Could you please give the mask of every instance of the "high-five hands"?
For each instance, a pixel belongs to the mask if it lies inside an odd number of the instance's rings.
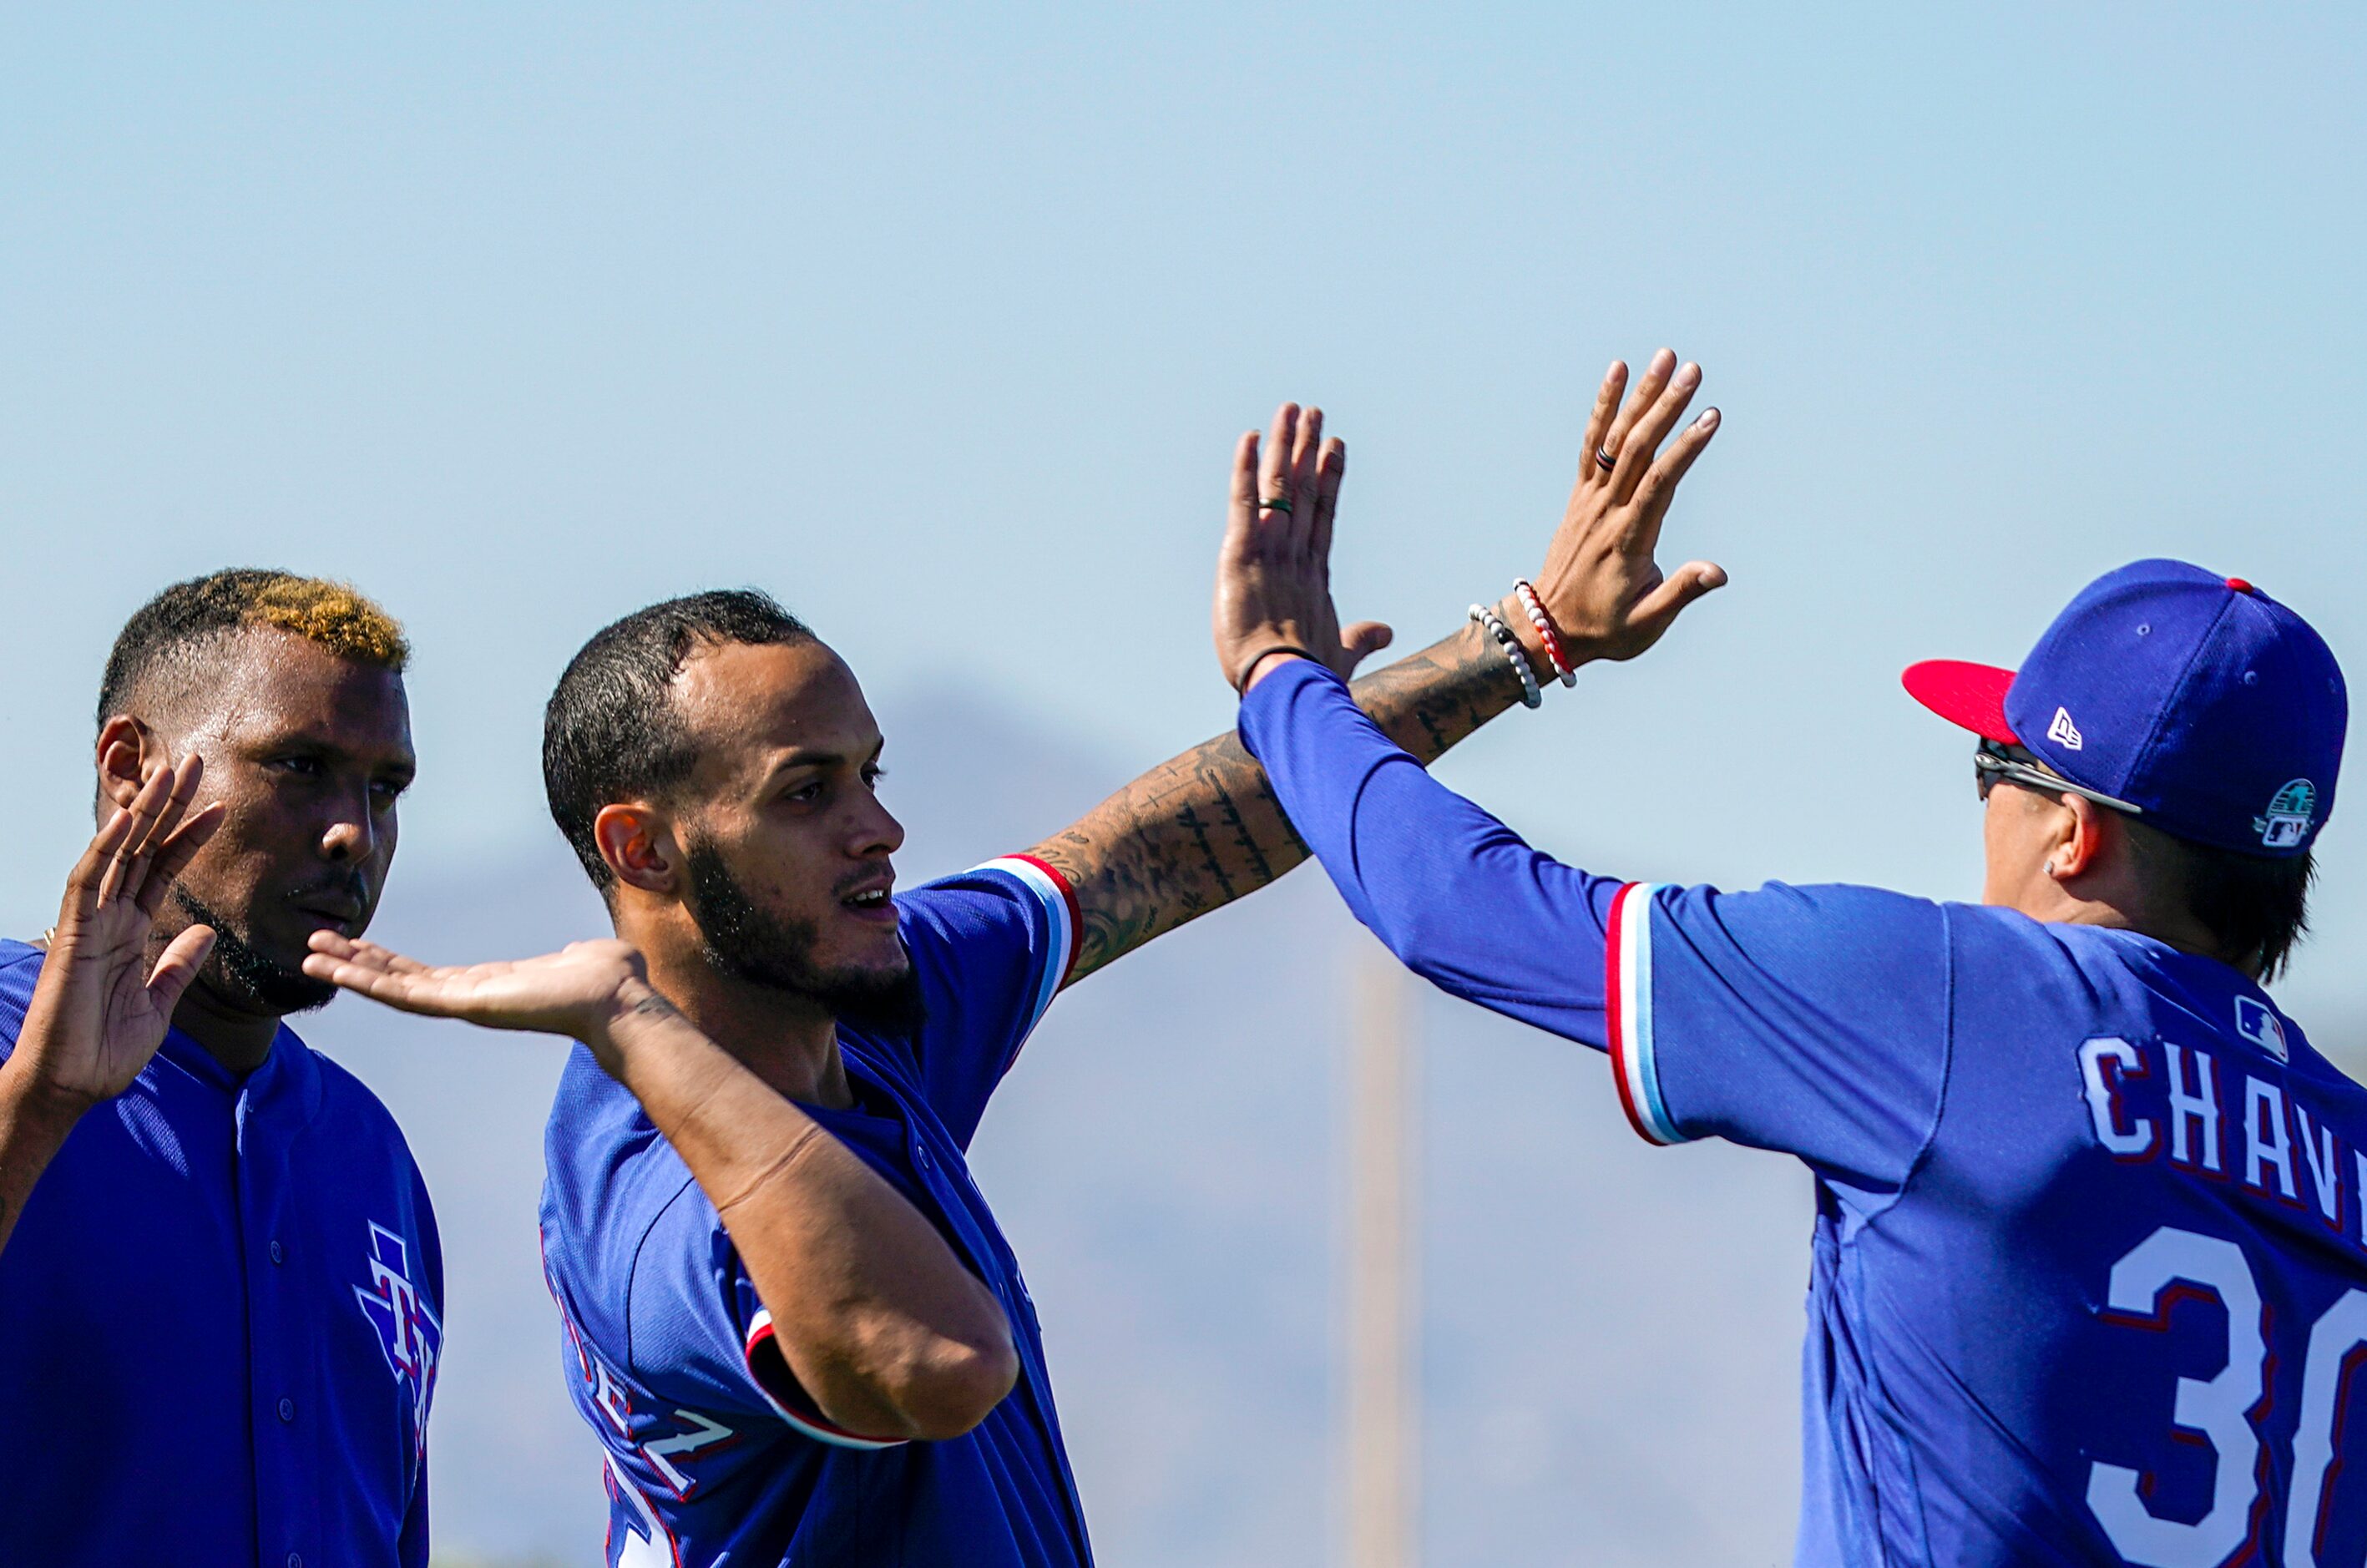
[[[1364,657],[1388,645],[1393,634],[1387,625],[1365,620],[1341,630],[1330,591],[1328,570],[1334,514],[1345,464],[1344,443],[1323,439],[1321,410],[1285,403],[1277,412],[1262,455],[1257,432],[1245,432],[1235,452],[1229,522],[1220,552],[1212,625],[1219,663],[1229,683],[1242,691],[1271,664],[1270,653],[1294,653],[1315,659],[1345,677]]]
[[[555,1034],[583,1040],[613,1075],[620,1075],[614,1026],[629,1012],[672,1012],[648,982],[644,956],[633,945],[613,938],[579,941],[541,958],[460,966],[429,966],[372,943],[323,930],[312,933],[305,973],[408,1013],[459,1020],[487,1028]]]
[[[1719,427],[1716,408],[1678,428],[1701,382],[1700,368],[1662,348],[1630,393],[1626,364],[1614,361],[1605,377],[1588,424],[1580,473],[1534,586],[1570,665],[1633,658],[1655,644],[1687,606],[1727,581],[1722,567],[1695,560],[1664,574],[1655,560],[1661,528],[1681,481]],[[1343,676],[1391,639],[1388,628],[1367,621],[1340,630],[1329,586],[1329,553],[1345,455],[1341,441],[1321,439],[1321,412],[1285,403],[1278,413],[1262,455],[1256,433],[1244,435],[1234,455],[1230,515],[1219,557],[1213,626],[1218,660],[1228,681],[1243,692],[1274,665],[1276,654],[1311,657]],[[1546,649],[1517,597],[1498,606],[1542,679],[1553,674]]]
[[[1660,450],[1700,385],[1700,369],[1659,349],[1623,405],[1628,371],[1623,361],[1609,367],[1589,421],[1580,473],[1534,586],[1573,665],[1601,659],[1629,660],[1654,645],[1685,607],[1727,581],[1722,568],[1705,562],[1690,562],[1665,577],[1654,559],[1662,524],[1682,479],[1717,430],[1720,415],[1714,407],[1686,426]],[[1506,620],[1527,642],[1535,634],[1516,600],[1504,612]]]
[[[174,881],[221,825],[227,812],[220,802],[189,812],[204,767],[193,756],[152,773],[130,801],[112,812],[73,869],[11,1065],[49,1101],[74,1115],[124,1092],[161,1046],[177,1004],[213,947],[212,928],[194,924],[171,939],[152,967],[145,959],[153,922]]]

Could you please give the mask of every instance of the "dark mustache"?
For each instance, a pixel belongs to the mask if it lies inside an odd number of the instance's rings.
[[[284,894],[284,901],[299,904],[323,903],[349,904],[365,911],[372,906],[373,897],[368,879],[361,875],[355,875],[316,884]]]

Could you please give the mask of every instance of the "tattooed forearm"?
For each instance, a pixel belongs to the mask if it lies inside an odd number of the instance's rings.
[[[1079,978],[1158,936],[1273,881],[1308,858],[1308,849],[1282,811],[1263,771],[1229,733],[1154,767],[1032,853],[1059,869],[1077,892],[1083,927],[1072,978]],[[1476,627],[1467,628],[1353,685],[1357,701],[1393,740],[1426,765],[1518,700],[1522,689],[1507,661]]]

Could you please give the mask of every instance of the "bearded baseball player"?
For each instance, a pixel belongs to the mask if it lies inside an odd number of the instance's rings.
[[[543,1225],[548,1270],[565,1327],[564,1369],[580,1411],[607,1449],[611,1564],[1081,1568],[1092,1560],[1033,1308],[1016,1260],[967,1168],[967,1151],[991,1095],[1058,992],[1147,941],[1279,876],[1305,856],[1254,765],[1228,734],[1161,766],[1033,850],[900,894],[891,862],[903,833],[878,795],[882,739],[851,670],[771,600],[745,592],[698,595],[638,611],[594,637],[562,676],[547,711],[545,771],[553,816],[608,901],[617,937],[526,962],[440,971],[323,932],[307,971],[412,1010],[578,1039],[550,1119]],[[1522,696],[1484,636],[1471,629],[1360,683],[1358,696],[1399,742],[1432,757]],[[1271,502],[1328,532],[1345,460],[1313,412],[1285,405],[1266,448],[1247,437],[1240,457]],[[1306,633],[1343,670],[1387,635],[1369,624]]]
[[[401,629],[378,607],[344,585],[276,572],[235,570],[170,586],[131,617],[114,646],[101,687],[96,750],[101,832],[73,877],[58,925],[45,946],[0,942],[0,1417],[9,1432],[0,1502],[0,1562],[118,1568],[133,1563],[424,1567],[428,1558],[425,1430],[440,1352],[441,1258],[426,1191],[397,1126],[368,1089],[299,1040],[284,1021],[335,994],[300,971],[314,931],[357,935],[369,922],[395,847],[396,801],[413,776]]]
[[[1217,640],[1223,668],[1245,687],[1240,733],[1353,911],[1413,969],[1447,991],[1609,1053],[1616,1088],[1638,1133],[1658,1145],[1716,1136],[1799,1157],[1817,1178],[1805,1393],[1805,1494],[1796,1559],[1804,1564],[2358,1564],[2367,1545],[2367,1392],[2351,1374],[2367,1356],[2367,1094],[2327,1062],[2265,992],[2304,931],[2312,849],[2332,807],[2347,717],[2344,679],[2326,644],[2299,616],[2252,585],[2170,561],[2137,562],[2083,588],[2015,671],[1946,662],[1909,669],[1908,690],[1974,735],[1988,873],[1982,904],[1943,904],[1863,887],[1671,888],[1565,867],[1437,782],[1359,712],[1306,632],[1331,616],[1319,540],[1284,516],[1238,507],[1223,551]],[[1677,429],[1697,375],[1687,366],[1659,398],[1619,409],[1615,371],[1590,428],[1591,457],[1529,606],[1502,614],[1526,680],[1645,651],[1664,630],[1666,597],[1724,580],[1699,562],[1664,582],[1652,561],[1671,484],[1712,437],[1715,412]],[[1829,777],[1863,790],[1865,764],[1836,752]]]

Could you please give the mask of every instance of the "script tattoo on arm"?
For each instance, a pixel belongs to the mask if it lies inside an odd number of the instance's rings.
[[[1307,859],[1308,851],[1280,807],[1262,768],[1231,733],[1212,739],[1146,772],[1072,825],[1030,851],[1059,870],[1076,892],[1082,926],[1071,982],[1159,936],[1272,881]],[[1357,702],[1390,738],[1426,765],[1519,700],[1522,687],[1505,657],[1477,626],[1467,626],[1430,647],[1353,683]]]

